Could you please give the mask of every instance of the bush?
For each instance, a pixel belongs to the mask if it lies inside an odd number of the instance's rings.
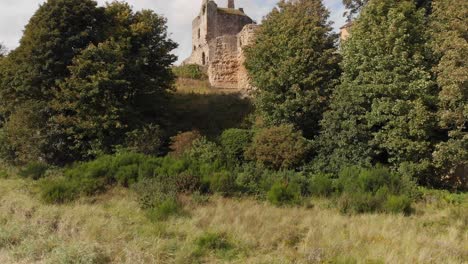
[[[247,157],[266,167],[278,170],[279,169],[289,169],[294,168],[304,163],[310,148],[307,140],[299,132],[295,131],[294,127],[290,125],[281,125],[281,126],[262,129],[254,135],[252,144],[248,149],[246,153]]]
[[[334,191],[334,187],[332,178],[332,175],[328,174],[315,174],[310,177],[309,190],[311,195],[327,197],[331,195]]]
[[[236,162],[240,162],[244,161],[244,153],[251,143],[253,135],[251,131],[242,129],[228,129],[223,132],[220,138],[221,145],[229,160],[232,160]]]
[[[300,187],[296,184],[286,184],[282,182],[275,183],[267,194],[267,198],[269,202],[273,204],[278,206],[292,204],[298,204],[301,200],[301,196]]]
[[[41,186],[41,197],[44,202],[49,203],[61,204],[75,200],[79,195],[79,186],[75,183],[77,182],[69,181],[62,179],[61,180],[51,181],[45,181]]]
[[[48,169],[48,165],[44,163],[40,162],[30,162],[32,163],[28,163],[25,167],[20,170],[19,175],[22,177],[26,178],[30,178],[34,180],[37,180],[43,177],[45,177],[44,176]]]
[[[181,205],[178,200],[176,187],[174,183],[170,181],[162,181],[158,179],[143,179],[132,187],[139,196],[139,203],[141,208],[147,210],[149,218],[154,221],[165,220],[171,216],[179,214],[181,211]]]
[[[147,155],[158,155],[162,154],[162,146],[164,142],[164,133],[161,128],[157,125],[150,124],[140,129],[135,130],[126,134],[126,143],[125,147],[131,152],[140,153]]]
[[[123,186],[127,187],[131,184],[135,183],[137,181],[139,173],[139,168],[138,164],[133,164],[131,165],[127,165],[120,168],[118,170],[115,176],[117,182]]]
[[[222,172],[217,172],[213,174],[210,178],[210,189],[214,192],[220,193],[221,194],[225,196],[229,195],[235,192],[236,191],[236,187],[235,178],[232,173],[230,173],[226,171],[220,171]]]
[[[403,214],[408,215],[411,213],[412,209],[411,205],[412,201],[408,196],[404,195],[400,195],[398,196],[394,195],[390,195],[384,205],[384,209],[386,212],[393,213],[405,213]]]
[[[200,133],[197,131],[191,131],[187,132],[181,133],[171,138],[170,153],[172,156],[179,157],[183,155],[187,150],[191,149],[194,142],[202,137]]]
[[[348,167],[341,171],[338,181],[338,191],[342,193],[338,203],[342,212],[355,212],[359,213],[370,212],[378,212],[401,213],[409,214],[411,211],[411,204],[416,196],[415,189],[415,183],[408,179],[396,173],[391,172],[389,169],[379,165],[373,168]]]
[[[174,198],[167,198],[148,210],[147,214],[149,219],[153,221],[160,221],[167,220],[169,217],[180,214],[182,210],[181,207],[180,203]]]
[[[195,79],[200,80],[206,80],[208,77],[204,70],[203,70],[201,66],[193,64],[186,64],[188,65],[177,66],[172,68],[174,74],[179,78]]]
[[[232,248],[233,247],[226,233],[221,233],[207,232],[198,238],[195,243],[197,247],[197,251],[199,252],[218,250],[228,250]]]

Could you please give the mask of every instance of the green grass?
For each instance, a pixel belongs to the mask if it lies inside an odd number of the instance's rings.
[[[38,191],[40,182],[11,176],[7,179],[0,179],[0,263],[209,263],[466,263],[468,259],[468,194],[448,194],[437,191],[427,191],[419,203],[415,204],[415,213],[408,217],[398,214],[376,214],[342,215],[327,199],[312,199],[307,207],[277,207],[248,198],[226,198],[214,196],[201,202],[188,196],[179,197],[185,214],[168,218],[163,221],[153,221],[147,217],[147,212],[139,208],[137,195],[130,189],[118,187],[98,196],[86,197],[64,205],[49,205],[41,202]]]
[[[177,91],[172,98],[172,107],[170,111],[171,119],[178,121],[169,126],[176,131],[185,131],[198,130],[204,135],[211,137],[219,136],[225,130],[231,128],[237,128],[241,126],[248,115],[252,113],[253,109],[251,101],[240,94],[229,90],[229,91],[211,88],[207,82],[194,80],[185,79],[177,81]]]

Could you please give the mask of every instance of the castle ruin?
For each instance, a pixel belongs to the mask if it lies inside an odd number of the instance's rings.
[[[234,0],[228,0],[228,4],[227,8],[220,7],[212,0],[203,0],[199,15],[192,22],[192,55],[184,61],[183,64],[195,64],[203,66],[207,71],[211,86],[218,88],[246,90],[251,89],[247,72],[243,65],[245,60],[243,50],[245,46],[252,43],[257,26],[255,22],[246,14],[242,8],[236,9]]]

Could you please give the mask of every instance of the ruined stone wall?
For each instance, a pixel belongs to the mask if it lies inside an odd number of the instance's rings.
[[[244,65],[245,58],[243,48],[248,45],[253,41],[256,27],[252,19],[245,14],[242,9],[226,8],[219,8],[215,2],[211,0],[204,0],[199,15],[192,21],[192,53],[190,57],[183,62],[183,64],[196,64],[205,66],[208,73],[210,84],[214,87],[226,89],[252,89],[248,75]]]
[[[227,35],[214,39],[210,44],[210,49],[213,53],[208,69],[208,73],[210,84],[214,87],[219,88],[230,89],[234,89],[238,88],[238,78],[237,74],[239,70],[238,52],[237,41],[237,36],[231,36]]]
[[[227,11],[222,11],[225,9],[218,8],[216,16],[216,22],[212,25],[216,37],[227,35],[236,35],[242,30],[245,25],[251,24],[254,22],[248,16],[244,15],[241,11],[237,10],[232,10],[237,14],[232,14]]]
[[[228,89],[251,90],[253,89],[250,83],[250,79],[244,65],[245,59],[244,52],[244,48],[253,42],[255,36],[255,32],[258,26],[253,24],[246,25],[240,33],[234,36],[225,36],[219,37],[210,42],[211,60],[208,69],[208,74],[211,85],[218,88]]]
[[[254,90],[253,84],[252,86],[251,80],[248,74],[247,70],[244,65],[245,61],[245,57],[244,50],[247,46],[253,44],[255,40],[255,36],[258,25],[252,24],[244,27],[242,31],[238,35],[238,45],[239,49],[238,56],[239,65],[240,65],[238,72],[238,88],[248,91]]]

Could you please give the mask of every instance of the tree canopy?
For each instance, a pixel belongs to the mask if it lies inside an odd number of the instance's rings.
[[[19,47],[10,53],[3,63],[3,69],[0,78],[2,114],[8,120],[11,115],[19,118],[14,112],[22,111],[34,102],[41,104],[45,110],[34,113],[42,115],[35,119],[43,122],[38,126],[29,126],[33,133],[41,134],[46,139],[42,141],[48,150],[40,158],[59,163],[90,157],[98,153],[111,151],[115,145],[125,142],[125,134],[152,123],[160,124],[167,99],[167,90],[171,89],[174,78],[170,67],[177,57],[169,53],[178,46],[167,36],[166,19],[148,10],[134,12],[128,4],[116,2],[99,8],[94,0],[77,1],[71,0],[49,0],[40,7],[27,25]],[[22,140],[14,135],[10,135],[9,139]]]
[[[412,1],[382,0],[384,1],[372,1],[365,7],[353,26],[352,36],[343,44],[343,73],[340,84],[335,91],[329,109],[322,122],[322,134],[319,140],[322,146],[321,158],[325,160],[325,167],[332,170],[340,168],[344,164],[358,164],[381,163],[388,164],[397,169],[421,176],[429,172],[431,152],[433,145],[431,141],[435,126],[435,112],[437,101],[437,89],[431,77],[426,44],[428,40],[424,24],[424,10],[418,9]]]
[[[338,61],[340,57],[335,46],[337,35],[332,32],[331,22],[329,22],[329,11],[325,8],[320,0],[299,0],[297,1],[280,1],[279,5],[264,20],[258,33],[254,45],[247,50],[246,66],[258,91],[255,97],[255,104],[259,113],[269,125],[276,125],[289,123],[304,131],[306,136],[310,137],[318,133],[318,124],[339,75]]]
[[[466,58],[466,54],[468,54],[468,3],[465,1],[455,4],[451,1],[445,0],[434,0],[431,26],[433,39],[432,43],[432,47],[438,60],[438,62],[434,69],[440,89],[439,96],[439,109],[438,114],[440,127],[447,133],[447,138],[437,146],[434,156],[436,164],[442,171],[442,173],[449,176],[448,180],[453,184],[466,185],[468,180],[465,178],[456,170],[468,166],[468,64]]]

